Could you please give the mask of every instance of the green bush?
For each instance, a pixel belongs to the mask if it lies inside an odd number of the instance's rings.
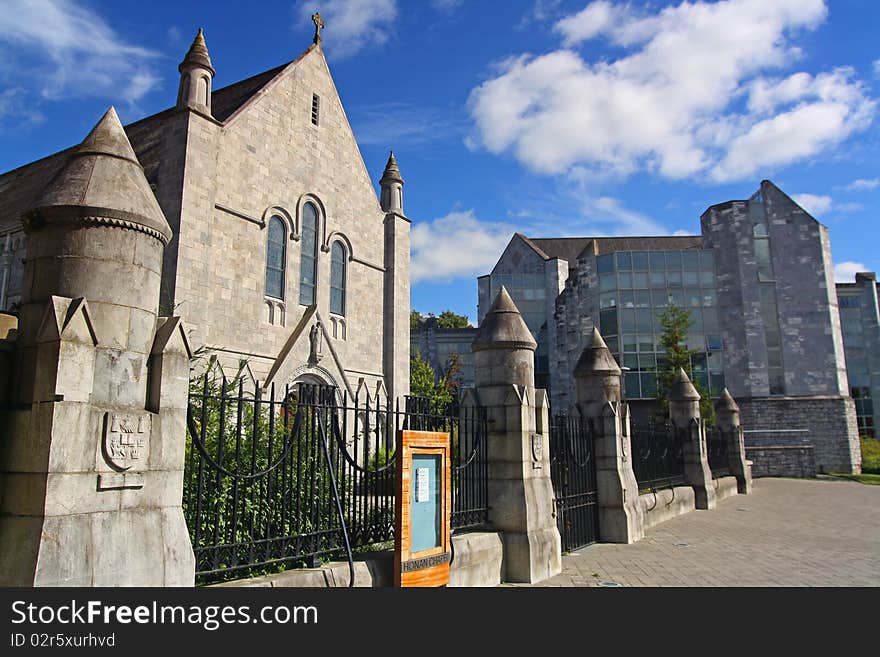
[[[880,440],[864,436],[861,440],[862,468],[863,473],[869,473],[880,474]]]

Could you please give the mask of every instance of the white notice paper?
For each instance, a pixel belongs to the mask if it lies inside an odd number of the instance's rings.
[[[429,468],[416,468],[415,489],[415,499],[416,503],[429,502]]]

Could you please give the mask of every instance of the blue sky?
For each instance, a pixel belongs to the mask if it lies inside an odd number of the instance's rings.
[[[699,233],[699,215],[711,204],[750,196],[764,177],[772,180],[830,228],[834,262],[841,281],[858,271],[879,269],[877,218],[880,201],[880,130],[877,118],[880,89],[880,4],[873,0],[727,0],[719,2],[636,2],[540,0],[497,2],[470,0],[321,0],[247,3],[215,1],[0,0],[0,171],[6,171],[80,141],[110,103],[126,123],[168,107],[175,102],[179,63],[198,27],[203,27],[215,70],[215,89],[293,59],[310,43],[313,29],[309,16],[318,8],[326,21],[323,47],[373,180],[380,178],[389,148],[394,150],[405,180],[405,209],[413,221],[413,308],[437,314],[447,308],[476,318],[476,276],[488,272],[515,230],[534,236]]]

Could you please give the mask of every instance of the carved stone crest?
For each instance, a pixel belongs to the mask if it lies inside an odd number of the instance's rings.
[[[108,412],[104,414],[102,445],[102,452],[107,464],[118,471],[125,471],[137,466],[143,467],[147,461],[151,428],[151,418],[148,413],[133,414]]]
[[[542,434],[535,433],[531,433],[530,437],[531,439],[531,448],[533,463],[533,469],[542,469],[543,449],[543,438]]]

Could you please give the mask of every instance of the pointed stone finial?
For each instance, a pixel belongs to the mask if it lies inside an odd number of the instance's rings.
[[[93,221],[118,225],[148,233],[167,244],[173,234],[146,179],[116,112],[112,105],[79,146],[72,150],[68,160],[39,196],[25,218],[26,226],[35,227],[44,222]]]
[[[393,151],[390,151],[390,155],[388,160],[382,177],[379,184],[384,184],[388,182],[398,182],[402,184],[405,183],[401,176]]]
[[[537,344],[512,299],[503,285],[491,308],[478,328],[476,336],[472,346],[473,351],[488,349],[527,349],[533,351],[537,349]]]
[[[701,397],[693,385],[683,368],[679,368],[676,378],[669,392],[668,397],[670,401],[699,401]]]
[[[320,13],[316,12],[316,13],[312,15],[312,21],[315,25],[315,34],[313,39],[313,43],[317,44],[321,43],[321,29],[325,27],[325,25]]]
[[[207,48],[203,33],[203,29],[200,27],[192,44],[184,59],[179,66],[179,72],[183,73],[185,68],[191,66],[195,66],[208,69],[212,76],[215,74]]]
[[[734,412],[738,413],[740,410],[734,399],[726,387],[725,387],[721,396],[715,406],[716,411],[723,412],[723,411],[730,412]]]
[[[403,209],[402,190],[404,182],[401,175],[392,150],[382,177],[380,180],[381,194],[380,205],[382,210],[387,213],[395,213],[404,214]]]
[[[593,327],[590,343],[581,353],[573,372],[575,379],[596,374],[620,374],[621,370],[597,328]]]

